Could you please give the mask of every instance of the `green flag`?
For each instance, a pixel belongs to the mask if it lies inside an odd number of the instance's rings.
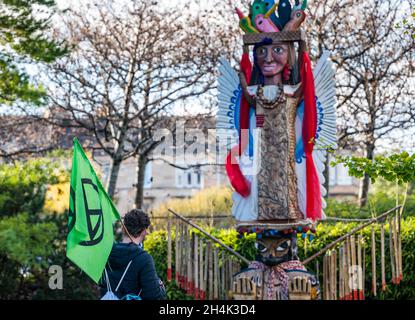
[[[73,262],[97,283],[101,277],[110,253],[114,242],[113,223],[120,218],[118,211],[105,191],[86,155],[77,139],[75,137],[71,177],[70,200],[67,245],[67,257]]]

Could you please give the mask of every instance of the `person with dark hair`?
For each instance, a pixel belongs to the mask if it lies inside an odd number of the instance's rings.
[[[159,300],[166,299],[164,285],[157,275],[153,259],[150,254],[143,249],[143,242],[147,234],[147,230],[150,225],[150,220],[147,214],[141,210],[135,209],[124,215],[123,232],[123,241],[120,243],[115,243],[110,254],[104,273],[100,283],[102,298],[106,293],[108,288],[112,288],[113,293],[120,299],[126,299]],[[106,279],[109,279],[109,287]]]

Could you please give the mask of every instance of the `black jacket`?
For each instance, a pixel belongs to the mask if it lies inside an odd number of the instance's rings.
[[[140,294],[141,299],[146,300],[161,300],[166,298],[164,288],[160,287],[159,278],[156,272],[153,259],[150,254],[137,245],[132,243],[115,243],[113,247],[106,267],[110,281],[111,289],[120,299],[128,294],[136,295]],[[100,281],[101,293],[101,297],[105,295],[107,290],[105,273]],[[132,262],[118,290],[115,290],[130,260]]]

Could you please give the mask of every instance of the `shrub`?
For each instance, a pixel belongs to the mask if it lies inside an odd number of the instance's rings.
[[[67,174],[60,168],[59,164],[47,159],[33,159],[25,162],[16,162],[12,164],[0,164],[0,216],[10,216],[22,212],[33,214],[40,211],[44,204],[48,184],[56,184],[62,182],[67,179]]]
[[[209,216],[219,214],[223,214],[231,211],[232,203],[231,198],[232,192],[231,188],[227,187],[219,188],[213,187],[200,191],[191,198],[187,199],[176,199],[168,201],[151,211],[154,217],[166,215],[169,208],[170,208],[177,212],[187,216],[196,215],[200,215]]]

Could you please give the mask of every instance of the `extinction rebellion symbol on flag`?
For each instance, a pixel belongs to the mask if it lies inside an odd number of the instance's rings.
[[[104,220],[103,213],[101,204],[99,201],[99,195],[98,186],[90,179],[81,179],[82,183],[83,198],[85,211],[85,215],[88,228],[89,240],[87,241],[81,241],[78,245],[85,246],[93,246],[98,244],[102,241],[104,234]],[[76,221],[76,207],[73,211],[70,207],[69,214],[70,221],[68,227],[68,232],[70,233],[75,225]],[[71,187],[70,193],[73,203],[75,203],[76,194],[73,188]],[[98,205],[98,208],[91,209],[88,203],[94,203]],[[99,235],[97,235],[99,231]]]
[[[91,179],[82,179],[82,187],[84,198],[85,209],[88,228],[88,232],[90,237],[90,241],[82,241],[79,245],[86,246],[93,246],[101,242],[103,238],[104,232],[104,220],[103,213],[101,204],[99,200],[99,195],[98,186],[93,183]],[[100,207],[93,209],[89,208],[88,200],[95,203]],[[98,237],[97,235],[100,229],[101,230]],[[91,201],[91,199],[96,200],[97,201]]]

